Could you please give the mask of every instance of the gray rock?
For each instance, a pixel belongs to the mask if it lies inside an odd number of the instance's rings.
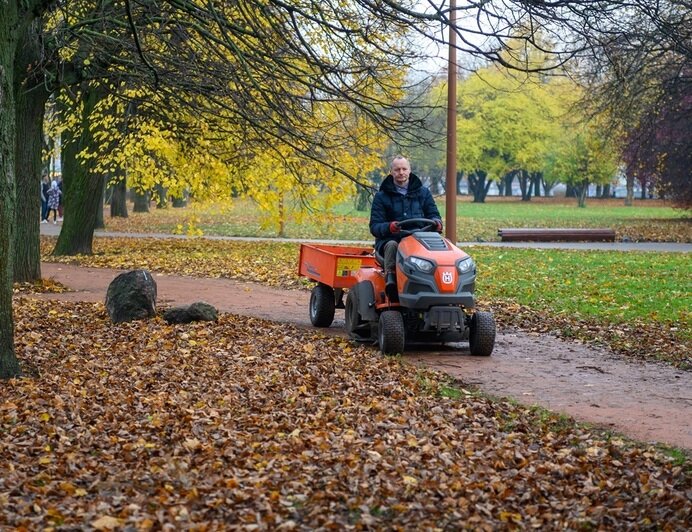
[[[157,287],[155,281],[149,272],[145,270],[134,270],[119,275],[111,282],[107,290],[105,305],[111,319],[114,323],[127,322],[132,320],[149,318],[155,316],[156,310]]]
[[[218,313],[216,308],[209,304],[204,302],[197,302],[187,306],[175,307],[165,311],[163,315],[164,320],[170,324],[183,323],[189,323],[193,321],[216,321],[218,318]]]

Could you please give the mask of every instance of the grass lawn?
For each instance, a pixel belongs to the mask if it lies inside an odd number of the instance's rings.
[[[578,208],[575,201],[555,198],[535,198],[528,202],[522,202],[516,198],[490,198],[484,204],[473,204],[468,197],[460,196],[457,203],[457,238],[461,241],[497,241],[497,228],[506,227],[607,227],[615,229],[618,238],[634,241],[665,241],[692,242],[692,218],[683,211],[669,207],[659,200],[636,201],[634,206],[626,208],[621,200],[591,200],[585,208]],[[235,199],[226,203],[192,203],[186,208],[153,209],[148,213],[131,213],[128,219],[106,217],[107,230],[132,232],[143,231],[216,235],[229,236],[256,236],[271,237],[278,236],[278,225],[265,218],[249,200]],[[355,210],[352,204],[342,204],[331,213],[315,212],[299,222],[289,217],[286,222],[283,236],[295,238],[323,238],[353,240],[372,240],[368,228],[369,212]],[[444,198],[437,198],[437,203],[444,214]]]

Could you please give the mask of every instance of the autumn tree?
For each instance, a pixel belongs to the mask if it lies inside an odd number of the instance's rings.
[[[633,182],[635,178],[642,180],[644,185],[653,184],[683,207],[692,205],[692,190],[689,177],[689,169],[692,165],[692,137],[690,128],[692,123],[692,84],[689,79],[692,68],[692,26],[690,22],[690,4],[685,0],[663,0],[654,3],[643,0],[635,0],[626,4],[616,4],[615,8],[579,32],[581,40],[591,51],[574,71],[585,82],[590,107],[607,111],[608,121],[606,125],[610,134],[621,138],[629,191],[627,201],[631,204]]]
[[[14,266],[14,237],[16,225],[15,213],[16,203],[16,169],[15,165],[16,155],[17,117],[15,97],[16,84],[21,75],[16,69],[24,63],[18,57],[20,43],[31,33],[30,26],[49,6],[50,2],[43,0],[12,0],[4,3],[0,12],[0,194],[2,200],[0,204],[0,378],[7,378],[19,375],[20,371],[14,348],[14,331],[12,315],[12,289]],[[41,182],[36,178],[36,187]]]

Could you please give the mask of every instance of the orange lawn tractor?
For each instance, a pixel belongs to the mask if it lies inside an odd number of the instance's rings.
[[[435,220],[416,218],[400,222],[402,239],[398,247],[396,264],[397,296],[390,299],[386,294],[383,259],[370,248],[313,245],[301,244],[299,273],[318,283],[312,290],[309,308],[311,323],[318,327],[330,327],[334,318],[335,308],[345,308],[346,330],[355,341],[377,343],[383,354],[403,353],[406,346],[421,342],[440,343],[468,341],[471,355],[490,356],[495,342],[495,323],[492,313],[475,310],[474,294],[476,267],[471,257],[433,229],[437,226]],[[345,305],[342,299],[347,292]]]

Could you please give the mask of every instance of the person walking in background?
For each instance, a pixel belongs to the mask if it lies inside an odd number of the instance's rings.
[[[53,223],[56,224],[58,217],[58,211],[60,203],[60,200],[62,193],[58,186],[58,184],[54,179],[51,183],[50,188],[48,192],[48,198],[47,203],[48,211],[46,217],[46,221],[49,217],[52,210],[53,213]]]
[[[50,183],[48,175],[43,174],[42,178],[41,187],[41,223],[49,223],[47,218],[48,214],[48,193],[50,189]]]
[[[59,177],[57,182],[60,193],[59,197],[58,214],[58,221],[62,221],[63,219],[63,208],[64,203],[63,196],[63,182],[62,177]]]

